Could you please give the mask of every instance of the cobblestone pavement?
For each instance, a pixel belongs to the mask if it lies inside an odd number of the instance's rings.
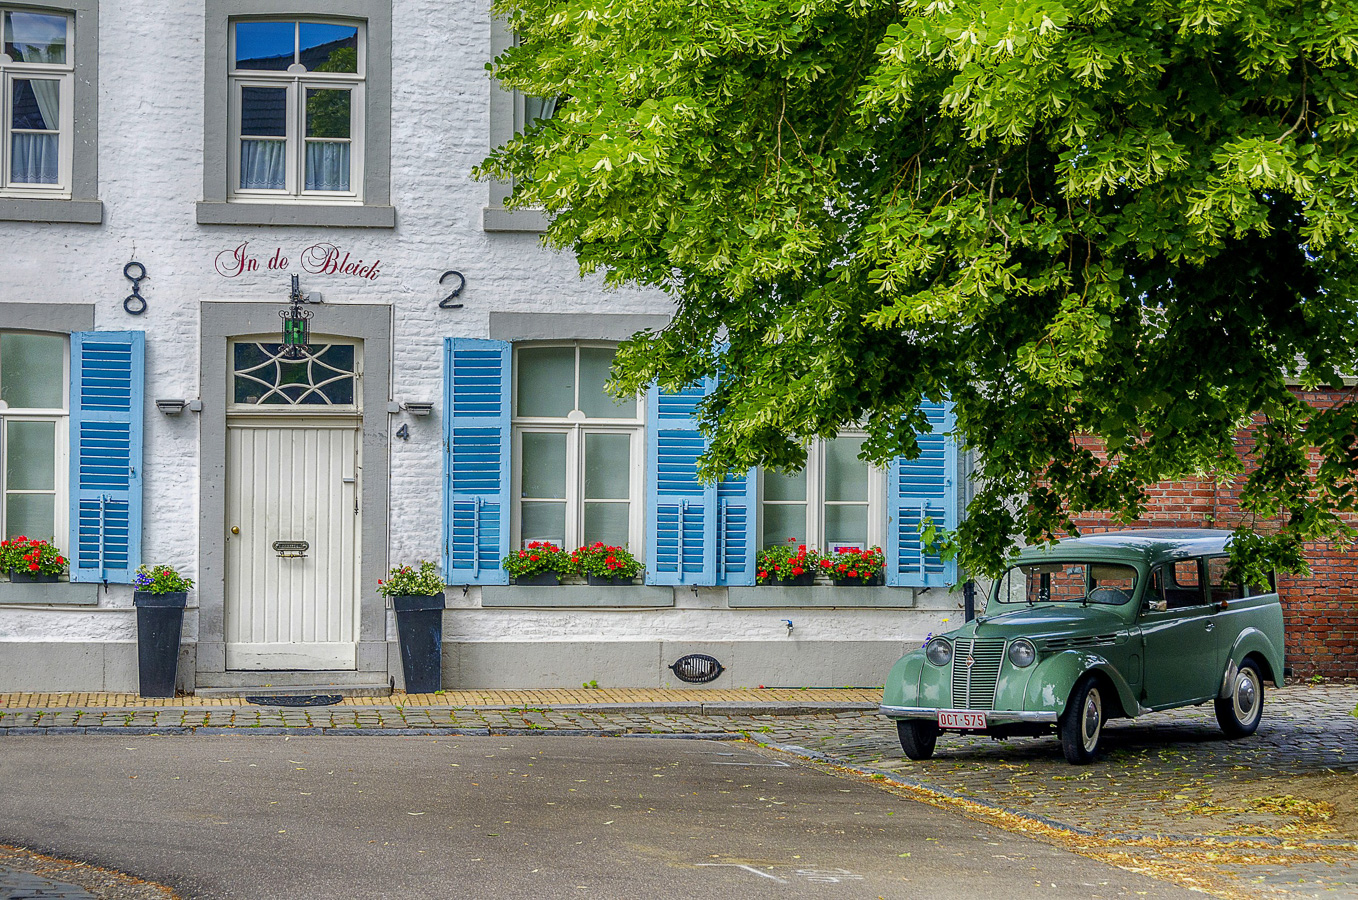
[[[0,866],[0,896],[8,900],[94,900],[94,896],[73,884],[55,881],[28,873]]]
[[[468,692],[483,705],[439,704],[440,695],[353,700],[334,707],[298,708],[251,706],[240,700],[189,705],[193,698],[177,698],[175,705],[106,706],[108,695],[85,695],[77,707],[67,694],[40,706],[19,707],[0,694],[0,734],[124,731],[363,734],[460,731],[465,733],[686,734],[742,736],[828,764],[850,767],[905,793],[983,816],[995,808],[1063,827],[1080,848],[1120,864],[1170,875],[1210,874],[1232,890],[1253,896],[1358,897],[1358,720],[1353,717],[1358,689],[1350,686],[1291,686],[1268,694],[1261,731],[1246,740],[1226,741],[1207,707],[1170,711],[1108,726],[1102,759],[1085,768],[1066,765],[1055,737],[1003,741],[944,735],[933,760],[915,763],[902,758],[892,723],[874,713],[877,696],[872,691],[610,692],[606,698],[594,692]],[[581,693],[603,702],[578,706]]]
[[[71,861],[55,859],[18,848],[0,845],[0,897],[4,900],[176,900],[176,895],[166,887],[114,871]]]

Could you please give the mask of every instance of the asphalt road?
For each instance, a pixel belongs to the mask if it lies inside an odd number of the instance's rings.
[[[1135,898],[1187,898],[1199,895],[1029,839],[738,743],[654,738],[500,737],[281,737],[228,734],[205,736],[13,736],[0,739],[0,841],[117,869],[171,886],[187,898],[476,898],[825,898]]]

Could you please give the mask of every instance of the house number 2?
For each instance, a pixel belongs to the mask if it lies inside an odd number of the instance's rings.
[[[438,284],[445,284],[451,275],[457,278],[457,286],[446,296],[439,301],[438,306],[442,309],[458,309],[463,308],[463,304],[453,302],[460,294],[464,288],[466,283],[465,277],[459,272],[455,270],[448,270],[443,273],[438,280]]]

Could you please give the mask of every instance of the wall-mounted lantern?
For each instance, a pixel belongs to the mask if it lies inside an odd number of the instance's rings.
[[[303,359],[309,355],[309,320],[312,316],[311,312],[300,307],[306,300],[300,288],[300,279],[298,275],[291,275],[290,308],[279,311],[282,322],[282,331],[283,357],[291,359]]]

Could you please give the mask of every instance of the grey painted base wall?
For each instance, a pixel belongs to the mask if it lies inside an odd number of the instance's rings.
[[[882,685],[893,662],[918,643],[889,642],[793,641],[780,642],[601,642],[518,643],[512,642],[444,643],[444,688],[449,689],[526,689],[577,688],[594,681],[601,687],[737,688],[778,687],[861,687]],[[678,679],[669,666],[688,653],[703,653],[718,659],[726,669],[714,682],[692,686]]]
[[[748,641],[721,642],[601,641],[444,643],[444,687],[448,689],[526,689],[577,688],[590,681],[602,687],[699,687],[718,688],[876,686],[882,684],[892,664],[917,642],[881,641],[788,641],[778,642]],[[135,642],[0,642],[0,692],[137,692],[137,647]],[[696,686],[680,681],[668,666],[689,652],[714,656],[726,668],[714,682]],[[176,686],[191,693],[194,689],[197,644],[182,644]],[[403,687],[399,649],[394,641],[386,645],[389,666],[398,688]]]
[[[96,691],[120,693],[136,693],[138,689],[137,643],[131,642],[0,642],[0,692],[73,692]],[[196,644],[184,642],[181,646],[177,674],[177,689],[193,691],[196,662]]]

